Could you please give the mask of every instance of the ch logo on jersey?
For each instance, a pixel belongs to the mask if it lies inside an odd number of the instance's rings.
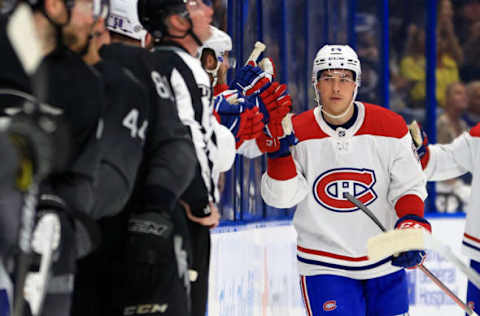
[[[335,310],[337,307],[336,301],[334,300],[330,300],[325,302],[324,302],[323,306],[323,310],[327,312]]]
[[[321,174],[315,181],[313,187],[313,193],[316,200],[320,205],[332,211],[339,212],[351,212],[359,209],[344,197],[344,193],[349,193],[354,196],[364,204],[369,205],[378,197],[373,188],[376,180],[374,171],[369,169],[341,168],[329,170]]]

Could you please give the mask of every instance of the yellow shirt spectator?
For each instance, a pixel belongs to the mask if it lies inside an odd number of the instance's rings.
[[[410,92],[410,97],[414,106],[425,105],[426,89],[425,69],[426,65],[426,61],[425,57],[406,56],[402,59],[400,69],[400,74],[407,79],[414,82],[414,84]],[[436,75],[436,98],[439,106],[444,107],[445,103],[445,92],[448,85],[454,82],[459,82],[459,76],[457,63],[452,58],[444,54],[441,60],[441,65],[437,64]]]

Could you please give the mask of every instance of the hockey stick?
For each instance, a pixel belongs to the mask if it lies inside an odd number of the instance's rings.
[[[480,275],[473,269],[467,265],[453,253],[449,246],[436,239],[429,233],[424,230],[416,229],[410,229],[408,230],[395,230],[373,237],[368,240],[368,257],[373,260],[380,260],[400,252],[418,249],[430,249],[440,254],[445,257],[464,273],[467,277],[476,287],[480,289]]]
[[[8,23],[6,31],[9,40],[23,67],[27,75],[31,76],[35,72],[43,57],[41,49],[41,45],[37,39],[32,12],[28,5],[20,3],[12,14]]]
[[[46,292],[45,289],[50,276],[50,269],[52,262],[52,256],[54,252],[58,247],[60,242],[61,226],[60,220],[57,214],[49,213],[42,216],[37,224],[33,233],[32,247],[37,253],[42,254],[39,271],[37,272],[32,272],[28,273],[25,284],[25,296],[30,305],[32,313],[35,316],[39,315],[41,311]]]
[[[428,277],[446,294],[464,311],[469,315],[478,316],[478,314],[474,311],[466,304],[454,293],[440,280],[426,268],[423,264],[419,264],[418,266],[421,271]],[[382,224],[376,217],[371,210],[370,210],[361,202],[350,194],[345,192],[344,196],[351,202],[356,206],[375,222],[375,223],[383,232],[387,232],[386,228]]]
[[[13,305],[13,316],[23,316],[24,304],[24,289],[26,277],[30,266],[31,258],[31,242],[37,203],[38,199],[38,192],[40,179],[35,175],[25,195],[24,202],[21,212],[21,220],[19,229],[18,242],[19,252],[16,259]],[[31,78],[37,69],[43,57],[41,46],[39,42],[34,24],[34,19],[30,7],[24,3],[20,3],[10,17],[6,30],[7,36],[27,75]],[[43,86],[40,81],[32,82],[36,95],[43,93]],[[27,111],[33,112],[33,109],[24,109]]]
[[[21,211],[21,223],[20,223],[18,239],[19,253],[15,262],[15,275],[14,286],[13,309],[13,316],[22,316],[24,307],[24,287],[27,274],[30,267],[31,259],[31,242],[38,196],[38,180],[34,179],[29,188],[24,199],[25,201]]]
[[[256,61],[264,50],[266,49],[266,45],[264,43],[257,41],[254,45],[254,47],[252,51],[245,64],[246,65],[251,61],[255,62],[256,64]]]

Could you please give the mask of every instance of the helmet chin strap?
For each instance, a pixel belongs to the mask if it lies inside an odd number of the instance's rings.
[[[218,72],[221,63],[218,61],[217,60],[217,65],[215,69],[211,70],[207,69],[205,69],[206,72],[212,75],[213,79],[212,86],[215,86],[218,80]]]
[[[199,47],[200,47],[204,44],[203,43],[193,31],[193,24],[192,22],[192,27],[190,29],[187,34],[190,34],[191,36]]]
[[[342,113],[338,115],[334,115],[329,113],[326,111],[325,111],[323,106],[320,108],[322,112],[323,113],[330,118],[335,119],[339,119],[344,117],[352,107],[354,103],[353,101],[352,101],[345,111]]]

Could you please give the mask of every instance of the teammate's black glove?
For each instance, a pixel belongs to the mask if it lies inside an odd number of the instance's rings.
[[[127,275],[127,281],[132,288],[132,293],[137,293],[139,297],[144,296],[150,297],[151,293],[160,284],[168,282],[164,277],[172,274],[175,262],[173,243],[173,233],[174,225],[170,215],[166,212],[158,213],[150,212],[136,215],[129,219],[128,228],[128,236],[126,249]]]
[[[170,301],[172,293],[183,293],[177,295],[186,295],[189,291],[188,268],[186,226],[180,225],[178,216],[183,216],[183,224],[185,224],[184,213],[177,209],[172,212],[161,211],[157,212],[147,212],[133,215],[130,219],[128,225],[128,235],[125,253],[126,257],[125,261],[126,265],[124,271],[124,289],[119,302],[120,310],[124,311],[143,304],[154,304],[160,306]],[[173,311],[178,307],[168,305]],[[178,292],[180,288],[184,289]]]

